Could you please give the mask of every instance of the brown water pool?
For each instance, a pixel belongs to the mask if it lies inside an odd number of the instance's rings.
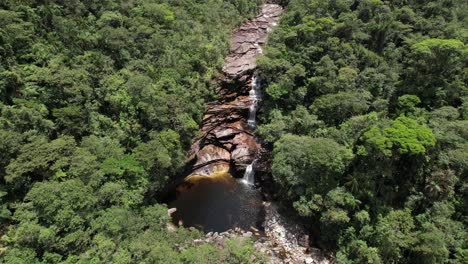
[[[177,211],[172,215],[174,224],[181,224],[186,227],[195,227],[206,232],[221,232],[238,227],[247,230],[251,227],[262,229],[261,225],[264,215],[264,209],[261,194],[254,186],[246,184],[228,174],[220,174],[207,177],[191,177],[178,186],[175,191],[174,199],[168,203],[168,208],[177,208]]]

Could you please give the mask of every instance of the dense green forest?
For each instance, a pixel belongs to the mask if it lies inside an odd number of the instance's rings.
[[[220,69],[228,49],[231,30],[258,12],[259,0],[1,0],[0,9],[0,263],[263,263],[266,257],[253,250],[251,241],[234,239],[221,249],[209,243],[188,243],[202,236],[202,232],[182,228],[168,229],[169,218],[166,207],[158,203],[155,198],[170,180],[182,172],[187,151],[198,130],[206,103],[216,98],[211,82]],[[265,95],[256,132],[272,151],[272,174],[275,198],[294,210],[311,231],[314,245],[336,253],[337,263],[468,263],[468,34],[468,3],[464,0],[359,0],[276,0],[287,8],[280,24],[270,35],[268,45],[258,62]]]
[[[468,263],[468,234],[466,229],[468,222],[468,68],[468,6],[465,0],[438,0],[434,1],[412,0],[385,1],[375,0],[290,0],[288,4],[288,12],[284,15],[280,25],[270,36],[269,46],[259,61],[262,77],[267,84],[262,116],[263,124],[256,130],[273,149],[272,173],[277,187],[277,198],[288,199],[287,205],[293,206],[314,231],[316,242],[337,252],[336,256],[338,263]]]
[[[1,0],[0,5],[0,187],[1,262],[8,263],[167,263],[249,262],[252,249],[248,244],[232,241],[222,251],[206,243],[196,246],[184,244],[202,234],[182,229],[169,233],[165,227],[169,219],[165,206],[155,204],[154,196],[170,178],[180,173],[188,146],[196,132],[207,100],[212,100],[214,93],[209,87],[213,76],[220,68],[228,49],[230,32],[236,25],[257,13],[260,1],[240,0],[131,0]]]

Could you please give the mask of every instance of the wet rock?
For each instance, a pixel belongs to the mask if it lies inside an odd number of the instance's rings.
[[[252,237],[253,233],[249,231],[247,233],[246,231],[243,235],[243,237]]]
[[[247,165],[253,162],[256,156],[258,150],[258,146],[254,137],[245,133],[235,135],[235,138],[231,141],[237,146],[231,153],[231,157],[233,162],[238,166]]]
[[[205,145],[197,154],[197,161],[195,165],[193,166],[199,166],[215,160],[229,161],[231,158],[231,153],[225,149],[214,145]]]
[[[210,176],[217,173],[241,172],[255,160],[254,169],[267,172],[270,166],[267,162],[269,155],[257,142],[253,133],[253,127],[248,125],[249,113],[257,107],[259,96],[249,96],[249,91],[258,83],[255,78],[256,58],[263,53],[263,47],[267,40],[268,33],[278,22],[282,9],[279,5],[271,4],[262,5],[262,13],[250,21],[242,25],[232,34],[230,52],[226,58],[222,73],[216,82],[219,100],[209,104],[204,116],[200,130],[200,136],[193,142],[188,160],[192,167],[188,177],[195,176]],[[308,239],[303,228],[287,221],[279,214],[273,205],[265,203],[266,213],[264,226],[266,238],[256,239],[255,247],[258,251],[266,253],[269,257],[269,263],[310,263],[310,259],[315,263],[329,263],[330,258],[326,256],[319,250],[310,250],[310,254],[305,253],[308,248]],[[232,230],[221,233],[208,232],[203,239],[196,240],[192,243],[211,243],[220,247],[228,239],[245,239],[251,237],[255,239],[260,237],[260,232],[254,228],[250,231],[244,231],[237,227]]]
[[[230,166],[229,162],[225,161],[215,161],[205,164],[204,164],[198,168],[194,169],[191,174],[186,178],[188,178],[191,176],[197,175],[202,176],[209,176],[214,174],[215,173],[225,173],[229,172],[230,168]]]

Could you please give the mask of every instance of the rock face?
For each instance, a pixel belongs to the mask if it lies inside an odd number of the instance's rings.
[[[232,35],[230,52],[225,61],[221,77],[219,78],[217,92],[219,96],[219,101],[210,104],[203,117],[201,128],[201,136],[192,144],[190,160],[192,160],[193,168],[189,176],[209,176],[215,173],[220,173],[245,170],[246,166],[252,163],[259,155],[261,146],[257,142],[252,132],[253,128],[248,124],[249,114],[256,105],[258,100],[249,96],[249,92],[255,84],[256,57],[262,54],[262,47],[266,44],[268,32],[279,22],[279,17],[283,10],[281,6],[274,4],[264,4],[260,15],[241,25]]]

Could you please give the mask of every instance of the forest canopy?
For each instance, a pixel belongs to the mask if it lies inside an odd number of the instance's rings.
[[[467,209],[468,205],[468,147],[468,92],[467,81],[468,45],[468,5],[464,0],[411,1],[349,0],[324,1],[314,0],[289,0],[287,13],[283,17],[279,26],[270,36],[269,44],[259,62],[261,75],[267,85],[261,118],[262,122],[257,131],[273,150],[272,172],[276,185],[278,198],[293,207],[314,232],[319,245],[337,251],[337,263],[466,263],[468,259]]]
[[[3,0],[0,6],[0,263],[261,263],[267,260],[253,249],[251,241],[230,240],[222,250],[209,243],[189,243],[203,235],[199,231],[180,228],[170,231],[167,208],[155,199],[168,182],[182,172],[188,148],[196,135],[207,103],[216,97],[211,82],[220,69],[229,47],[229,35],[237,25],[258,13],[260,0]],[[268,45],[257,61],[264,96],[259,113],[260,124],[255,132],[272,152],[271,171],[275,199],[294,212],[309,229],[315,246],[335,253],[337,263],[468,263],[468,36],[468,3],[464,0],[279,0],[286,8],[280,23],[270,34]]]

